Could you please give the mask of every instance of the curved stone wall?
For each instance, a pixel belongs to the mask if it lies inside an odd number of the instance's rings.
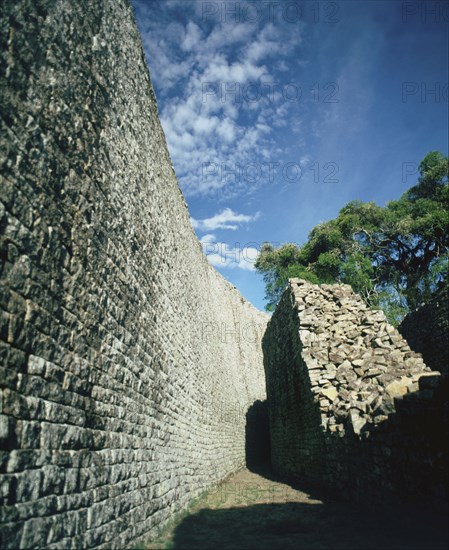
[[[130,6],[123,0],[93,0],[88,2],[23,0],[2,2],[1,49],[1,262],[0,291],[1,423],[1,547],[93,547],[122,548],[150,536],[164,521],[196,495],[245,463],[245,414],[254,401],[266,397],[260,340],[268,317],[254,308],[208,264],[189,222],[189,216],[173,170],[158,117],[156,102]]]

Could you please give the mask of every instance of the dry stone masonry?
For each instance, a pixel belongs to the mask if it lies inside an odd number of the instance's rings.
[[[424,375],[439,376],[425,366],[420,355],[410,350],[408,344],[392,326],[388,325],[383,311],[373,311],[346,285],[334,286],[330,285],[314,286],[292,281],[293,292],[300,319],[299,337],[302,343],[302,357],[308,368],[313,393],[320,405],[322,425],[331,431],[344,435],[348,428],[358,435],[371,424],[377,424],[385,419],[387,414],[394,409],[394,398],[418,390],[418,379]]]
[[[191,499],[249,461],[257,463],[261,456],[247,451],[255,443],[266,450],[268,435],[258,421],[266,417],[266,396],[261,340],[269,318],[254,308],[208,264],[190,224],[188,211],[178,186],[158,117],[156,102],[130,6],[126,0],[93,0],[82,2],[63,0],[6,0],[1,3],[0,48],[1,137],[0,224],[0,499],[1,548],[125,548],[148,539]],[[293,279],[270,323],[263,342],[273,464],[280,473],[337,488],[356,498],[394,493],[403,496],[420,494],[434,502],[445,497],[447,410],[443,408],[444,385],[379,312],[372,312],[347,286],[315,286]]]
[[[407,315],[398,328],[399,331],[407,341],[412,349],[422,354],[424,360],[432,369],[437,370],[447,376],[449,373],[449,311],[448,288],[446,284],[434,297],[429,303],[423,306]]]
[[[387,323],[383,312],[371,310],[347,285],[314,285],[292,278],[269,324],[263,342],[270,421],[272,458],[275,470],[283,475],[338,490],[343,494],[366,501],[384,499],[386,494],[425,499],[435,502],[444,500],[447,489],[447,403],[444,384],[440,384],[440,373],[431,371],[423,362],[419,354],[412,351],[399,332]]]
[[[156,102],[130,6],[125,0],[90,0],[86,3],[66,0],[8,0],[1,3],[1,63],[0,312],[1,414],[0,418],[1,548],[125,548],[145,539],[194,496],[245,464],[245,414],[254,401],[266,399],[260,341],[268,318],[249,304],[208,264],[190,224],[188,211],[178,186],[158,118]]]

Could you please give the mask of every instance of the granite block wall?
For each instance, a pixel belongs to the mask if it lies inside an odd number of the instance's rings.
[[[447,376],[449,372],[449,326],[448,287],[446,286],[439,291],[431,301],[413,312],[407,315],[397,329],[407,341],[412,349],[422,354],[424,360],[432,369],[437,370]]]
[[[441,511],[447,509],[447,430],[448,426],[447,381],[424,364],[419,353],[413,352],[397,330],[386,323],[383,312],[371,310],[347,285],[313,285],[298,279],[291,279],[279,305],[270,321],[263,340],[271,439],[271,455],[275,471],[283,476],[336,492],[339,496],[370,504],[414,503]]]
[[[167,150],[154,95],[131,8],[126,0],[25,0],[1,2],[1,63],[0,312],[1,414],[0,418],[1,548],[123,548],[148,538],[194,496],[245,464],[245,417],[249,406],[266,397],[260,342],[267,320],[209,265],[189,223],[189,216]]]

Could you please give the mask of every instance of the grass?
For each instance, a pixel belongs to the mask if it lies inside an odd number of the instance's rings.
[[[389,518],[381,509],[368,512],[360,507],[322,496],[323,500],[317,499],[300,489],[281,482],[267,473],[263,477],[247,470],[241,470],[193,500],[170,520],[153,540],[139,546],[139,550],[186,549],[240,549],[297,549],[310,550],[329,549],[360,550],[397,549],[442,550],[447,548],[447,534],[441,522],[432,527],[423,520],[417,521],[400,511]]]

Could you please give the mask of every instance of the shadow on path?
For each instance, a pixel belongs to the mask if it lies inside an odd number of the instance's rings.
[[[370,549],[421,549],[447,549],[447,526],[441,529],[441,524],[428,518],[406,515],[386,516],[382,510],[365,510],[331,499],[325,501],[312,498],[309,494],[278,481],[265,470],[270,479],[243,469],[212,491],[195,511],[176,526],[171,537],[171,547],[177,549],[203,548],[222,549],[355,549],[359,550]]]
[[[272,471],[270,461],[269,428],[266,402],[256,401],[248,411],[246,419],[246,468],[228,478],[197,501],[182,518],[173,525],[156,541],[149,545],[147,549],[171,548],[179,550],[202,549],[238,549],[353,550],[446,550],[448,546],[448,527],[447,518],[436,517],[429,513],[416,513],[402,508],[387,512],[384,505],[373,506],[366,508],[347,502],[351,495],[330,493],[317,487],[284,480]]]

